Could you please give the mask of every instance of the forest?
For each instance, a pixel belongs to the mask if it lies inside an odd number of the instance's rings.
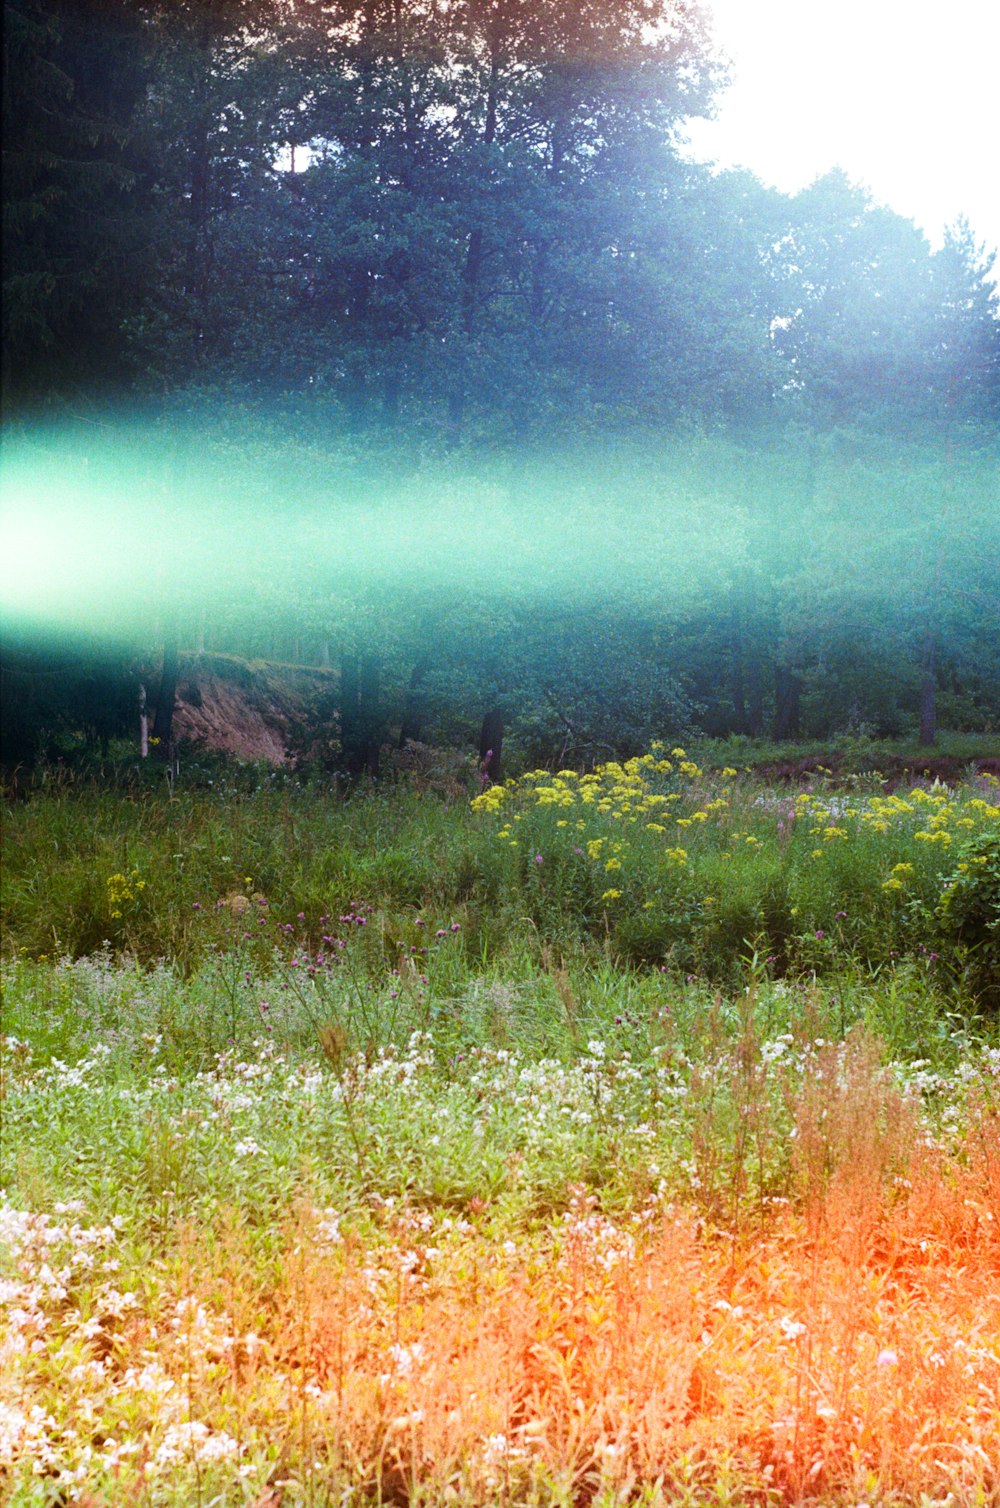
[[[4,8],[4,479],[16,565],[4,600],[7,764],[73,734],[64,710],[104,688],[86,726],[124,732],[116,713],[145,678],[155,699],[172,645],[339,668],[349,768],[385,739],[475,740],[484,713],[501,715],[522,761],[554,758],[566,740],[635,754],[653,735],[892,736],[994,730],[1000,693],[996,590],[1000,575],[1000,334],[992,253],[959,221],[934,251],[922,231],[834,170],[793,196],[694,162],[685,152],[685,122],[711,111],[726,78],[697,6],[626,0],[477,0],[446,6],[427,0],[15,1]]]

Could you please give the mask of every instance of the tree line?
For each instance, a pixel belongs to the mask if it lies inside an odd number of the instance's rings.
[[[73,460],[111,439],[127,452],[141,429],[156,456],[130,486],[131,503],[169,491],[200,500],[189,533],[238,520],[240,547],[262,524],[288,521],[289,559],[277,539],[221,592],[191,546],[188,571],[148,569],[157,592],[128,654],[196,647],[208,623],[210,649],[280,658],[307,642],[334,667],[339,756],[358,769],[387,736],[464,737],[492,709],[531,759],[553,758],[567,745],[632,748],[661,731],[825,736],[848,727],[887,732],[994,726],[1000,695],[997,438],[1000,415],[1000,327],[990,254],[960,221],[935,251],[920,231],[835,170],[793,196],[689,160],[684,122],[711,109],[725,78],[692,0],[4,0],[4,267],[3,380],[8,443],[53,416],[77,426]],[[352,509],[373,537],[388,533],[367,505],[386,493],[426,527],[427,546],[409,548],[420,569],[380,579],[304,559],[302,518],[342,531]],[[31,746],[79,700],[61,691],[50,717],[22,649],[4,668]],[[81,684],[110,711],[73,717],[100,741],[124,707],[101,649]],[[498,537],[485,562],[467,559],[458,539]],[[448,536],[439,525],[458,494],[471,514]]]
[[[4,372],[8,404],[122,388],[154,395],[185,388],[254,403],[294,394],[339,427],[413,426],[435,441],[527,442],[574,427],[600,432],[649,426],[873,423],[909,430],[995,422],[1000,415],[1000,344],[988,255],[960,223],[935,253],[919,230],[834,171],[792,197],[765,188],[748,173],[715,173],[684,156],[684,121],[710,111],[723,77],[691,0],[200,0],[6,0],[4,35]]]

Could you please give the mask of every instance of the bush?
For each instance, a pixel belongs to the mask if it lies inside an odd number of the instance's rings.
[[[960,850],[954,870],[946,880],[937,909],[943,944],[950,948],[966,982],[981,1005],[993,1011],[1000,1011],[1000,833],[982,833],[971,840]]]

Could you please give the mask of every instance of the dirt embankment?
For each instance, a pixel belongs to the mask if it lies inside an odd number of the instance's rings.
[[[335,675],[333,671],[240,660],[235,657],[213,654],[185,655],[181,662],[173,724],[175,738],[207,749],[222,752],[244,761],[265,761],[277,766],[289,764],[288,742],[293,729],[308,717],[308,709],[318,693],[334,687]]]
[[[223,654],[194,653],[181,656],[174,720],[176,738],[247,761],[265,761],[276,766],[290,765],[289,742],[302,742],[303,731],[315,725],[318,705],[331,699],[340,678],[333,669],[248,660]],[[753,772],[765,781],[803,786],[818,775],[844,782],[852,775],[879,772],[889,790],[918,781],[958,782],[968,774],[970,765],[1000,778],[1000,756],[965,759],[932,751],[904,756],[876,749],[869,760],[835,750],[757,765]]]
[[[955,784],[967,776],[970,766],[1000,778],[1000,758],[980,757],[970,760],[951,755],[937,755],[929,751],[915,756],[906,756],[878,753],[867,768],[862,769],[858,759],[848,760],[838,752],[817,756],[811,755],[800,760],[775,762],[756,766],[755,773],[767,781],[806,785],[813,776],[822,775],[845,781],[852,775],[873,773],[877,770],[889,790],[918,781],[939,781],[945,784]]]

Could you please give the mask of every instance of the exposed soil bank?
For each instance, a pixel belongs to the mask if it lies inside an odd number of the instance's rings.
[[[260,661],[248,661],[229,655],[188,653],[181,656],[173,730],[178,739],[246,761],[264,761],[279,767],[292,763],[289,747],[315,719],[317,699],[334,696],[340,677],[335,669]],[[1000,755],[967,757],[929,751],[901,755],[877,747],[866,753],[833,749],[750,765],[755,775],[768,782],[803,784],[818,776],[846,782],[850,776],[880,774],[888,790],[920,780],[956,784],[973,769],[1000,777]]]
[[[182,656],[173,728],[176,738],[206,749],[221,752],[244,761],[264,761],[277,766],[289,764],[288,741],[293,727],[302,723],[317,692],[333,688],[337,678],[331,670],[246,661],[224,655],[194,654]]]
[[[955,784],[967,777],[971,769],[1000,777],[1000,758],[988,757],[965,759],[952,755],[935,755],[932,751],[916,756],[900,756],[879,751],[872,754],[870,761],[849,758],[838,752],[833,751],[825,755],[810,755],[799,760],[787,760],[754,766],[754,773],[769,782],[805,783],[812,777],[818,775],[846,781],[851,775],[878,773],[889,790],[917,781],[939,781],[945,784]]]

